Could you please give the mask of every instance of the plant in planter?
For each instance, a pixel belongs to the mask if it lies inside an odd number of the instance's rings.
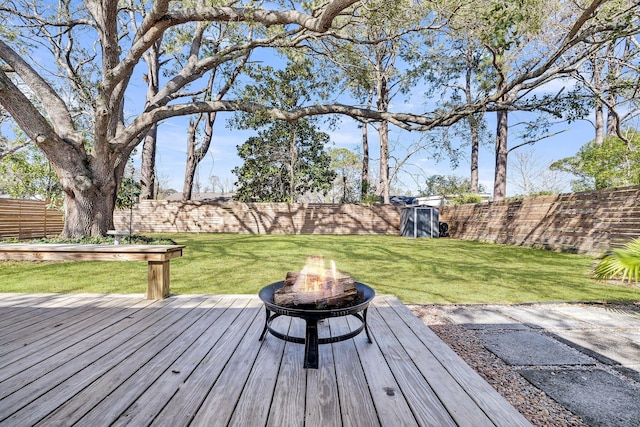
[[[593,277],[597,280],[604,280],[620,278],[622,280],[632,281],[638,282],[640,278],[640,238],[627,242],[623,248],[619,248],[613,249],[601,258],[594,270]]]

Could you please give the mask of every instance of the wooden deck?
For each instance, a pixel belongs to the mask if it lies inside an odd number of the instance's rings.
[[[377,296],[369,309],[368,321],[374,343],[369,345],[364,334],[343,342],[320,346],[320,368],[303,370],[303,345],[284,342],[269,334],[263,342],[258,340],[264,324],[264,311],[257,296],[181,295],[158,301],[145,300],[142,296],[0,294],[0,425],[23,426],[81,425],[86,426],[116,425],[211,426],[403,426],[420,425],[443,426],[521,426],[529,423],[393,296]],[[357,319],[336,318],[319,324],[320,336],[339,334],[358,323]],[[280,318],[278,328],[298,336],[304,336],[303,321]]]

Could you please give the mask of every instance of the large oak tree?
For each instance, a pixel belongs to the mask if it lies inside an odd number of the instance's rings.
[[[24,46],[31,58],[13,44],[15,33],[0,38],[0,54],[3,64],[0,74],[0,102],[27,135],[45,154],[56,169],[64,192],[65,236],[101,235],[113,226],[113,212],[117,194],[129,156],[152,127],[161,120],[172,116],[194,113],[213,108],[205,105],[181,104],[176,94],[220,63],[238,54],[235,44],[215,55],[203,58],[193,57],[148,99],[143,110],[131,117],[131,111],[137,107],[126,102],[137,64],[170,27],[203,21],[224,21],[247,22],[268,26],[292,26],[302,31],[323,32],[328,30],[335,16],[357,0],[332,0],[312,14],[297,10],[269,10],[250,7],[208,7],[199,2],[191,8],[166,0],[127,5],[115,0],[87,0],[83,2],[61,2],[56,5],[27,1],[1,3],[0,11],[17,33],[33,41],[32,46]],[[45,78],[46,74],[56,75],[56,67],[64,73],[71,91],[65,95],[58,88],[59,80]],[[284,30],[260,39],[252,39],[245,43],[260,45],[268,44]],[[50,63],[38,64],[36,58],[47,49],[53,54]],[[134,34],[127,34],[133,26],[131,19],[140,18]],[[146,8],[144,15],[132,13],[136,8]],[[237,109],[233,106],[219,106],[221,110]]]

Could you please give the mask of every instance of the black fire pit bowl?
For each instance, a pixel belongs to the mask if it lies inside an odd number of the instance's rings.
[[[274,292],[285,284],[283,280],[262,288],[259,293],[259,297],[265,303],[266,316],[264,329],[259,339],[263,341],[267,331],[278,338],[287,341],[305,345],[304,368],[318,369],[318,345],[339,342],[355,337],[364,329],[369,343],[372,342],[366,319],[369,304],[375,296],[375,292],[371,287],[356,281],[356,287],[359,297],[355,304],[348,306],[336,308],[316,308],[284,307],[274,303]],[[360,326],[351,332],[342,335],[323,338],[318,337],[317,321],[324,319],[349,315],[353,316],[361,321]],[[279,316],[286,316],[302,318],[306,323],[306,334],[304,338],[287,335],[272,328],[271,322]]]

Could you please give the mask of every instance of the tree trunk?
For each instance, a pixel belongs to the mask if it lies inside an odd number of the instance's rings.
[[[113,217],[117,192],[127,161],[123,161],[116,167],[105,165],[101,167],[94,167],[76,175],[71,175],[65,171],[73,168],[68,165],[58,169],[61,174],[61,182],[65,195],[63,207],[65,218],[62,237],[71,238],[77,238],[85,236],[105,236],[107,230],[114,228]]]
[[[107,230],[113,228],[113,212],[118,189],[122,180],[128,157],[133,148],[122,151],[117,154],[108,151],[108,144],[100,140],[95,141],[94,150],[90,155],[86,152],[82,134],[74,131],[71,125],[60,124],[61,129],[57,132],[51,127],[51,123],[42,116],[4,73],[0,69],[0,102],[14,118],[23,131],[34,141],[54,167],[59,178],[64,194],[63,208],[65,221],[61,237],[74,238],[89,236],[104,236]],[[62,120],[64,115],[63,111],[56,111],[55,120]],[[100,136],[108,133],[96,131],[95,135]]]
[[[363,156],[362,160],[361,183],[361,199],[364,199],[370,192],[369,167],[369,162],[370,160],[369,155],[368,126],[367,121],[363,121],[362,134],[362,142]],[[367,106],[368,109],[371,109],[372,104],[373,100],[373,90],[370,90],[369,95]]]
[[[471,172],[470,192],[475,194],[479,193],[479,135],[478,124],[475,116],[470,116],[468,120],[470,125],[471,135],[471,157],[470,174]]]
[[[497,111],[497,120],[496,139],[495,172],[494,187],[493,200],[496,201],[502,200],[506,195],[507,160],[508,152],[508,113],[505,109],[501,111]]]
[[[617,135],[620,124],[619,120],[620,120],[617,112],[618,108],[618,92],[617,87],[621,74],[621,62],[616,56],[615,52],[616,42],[611,42],[607,48],[608,68],[607,78],[613,81],[609,85],[609,89],[607,93],[607,98],[608,110],[606,128],[606,136],[612,135],[613,136]],[[629,54],[629,44],[625,42],[624,52],[620,58],[628,58]]]
[[[595,143],[598,145],[602,145],[604,138],[604,115],[602,102],[597,99],[595,101],[595,118],[594,122],[595,130]]]
[[[388,130],[388,121],[381,121],[379,127],[380,149],[380,193],[383,199],[383,203],[387,204],[390,203],[390,192],[389,169],[389,153]]]
[[[473,114],[468,116],[467,121],[469,126],[471,141],[470,188],[470,192],[476,194],[479,192],[479,172],[478,168],[479,156],[479,122],[481,119],[479,115]],[[474,60],[475,49],[470,44],[466,50],[465,63],[466,68],[465,73],[465,96],[467,103],[473,103],[472,87],[473,71],[478,68]]]
[[[603,143],[605,134],[604,129],[604,117],[603,104],[599,97],[602,93],[601,68],[602,67],[600,59],[595,54],[591,61],[593,69],[592,82],[594,88],[596,92],[595,101],[595,117],[594,121],[595,133],[595,143],[600,146]]]
[[[379,192],[383,199],[383,203],[387,204],[390,203],[389,159],[388,121],[384,120],[379,123],[380,157],[380,185]],[[384,70],[379,70],[377,74],[377,109],[381,112],[387,112],[389,103],[388,77],[384,74]]]
[[[79,238],[85,236],[102,236],[106,235],[106,231],[114,228],[113,215],[115,204],[111,199],[105,191],[99,191],[95,188],[92,188],[88,191],[77,191],[71,196],[67,195],[64,200],[64,211],[65,219],[62,237],[69,238]]]
[[[140,198],[143,200],[153,200],[155,197],[155,167],[157,135],[157,124],[153,124],[146,136],[143,143],[141,165],[141,179],[140,177],[141,193]]]
[[[158,123],[154,123],[149,130],[144,140],[142,152],[141,181],[140,180],[141,192],[140,198],[144,200],[151,200],[155,198],[155,188],[156,180],[155,167]],[[147,83],[146,105],[158,94],[159,86],[160,54],[162,37],[153,44],[150,50],[143,55],[143,58],[147,64],[148,72],[143,78]]]
[[[617,130],[619,126],[619,118],[616,111],[616,107],[614,107],[609,109],[607,117],[606,136],[613,136],[617,135]],[[610,95],[608,101],[609,104],[615,106],[617,101],[615,95]]]
[[[193,183],[197,167],[205,157],[209,150],[213,139],[213,128],[217,115],[216,111],[208,113],[202,113],[197,116],[194,124],[190,123],[184,184],[183,189],[183,200],[190,200],[192,196]],[[237,65],[225,85],[216,95],[215,100],[221,100],[229,90],[244,67],[249,57],[249,51]],[[199,50],[202,36],[206,26],[199,26],[193,41],[192,42],[192,51]],[[211,98],[217,70],[213,70],[209,79],[205,99]],[[196,135],[197,128],[201,120],[205,120],[204,131],[204,135],[199,145]]]
[[[361,199],[365,198],[369,192],[369,154],[368,131],[368,125],[366,121],[364,121],[362,129],[362,147],[363,153],[361,175]]]
[[[290,140],[290,148],[289,146],[290,154],[289,183],[289,199],[291,203],[297,203],[296,180],[296,168],[298,161],[298,152],[296,144],[296,139],[297,135],[296,133],[295,126],[291,126],[292,130]]]
[[[191,119],[189,123],[187,147],[187,152],[185,174],[183,188],[182,200],[191,200],[192,196],[194,177],[198,162],[196,158],[196,130],[198,121],[201,116],[197,120]]]
[[[189,125],[187,148],[187,154],[183,192],[183,200],[190,200],[192,196],[192,191],[197,167],[205,157],[209,150],[213,136],[213,127],[216,117],[216,113],[199,114],[195,122],[192,120]],[[204,135],[199,145],[197,138],[197,127],[201,120],[205,120],[205,124]]]

